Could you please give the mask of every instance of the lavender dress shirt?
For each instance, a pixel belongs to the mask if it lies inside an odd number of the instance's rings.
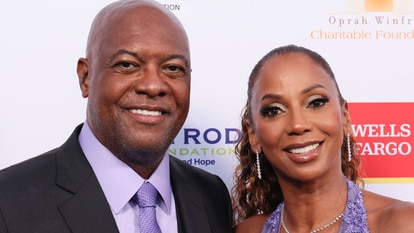
[[[96,139],[86,121],[79,136],[79,142],[83,151],[93,170],[102,188],[110,207],[118,228],[121,233],[139,233],[139,213],[133,209],[134,203],[129,201],[145,181],[141,177],[126,164],[115,156],[104,146]],[[156,209],[157,221],[163,233],[177,233],[177,222],[175,204],[170,182],[169,155],[166,153],[160,164],[148,180],[156,187],[163,200],[158,201]]]

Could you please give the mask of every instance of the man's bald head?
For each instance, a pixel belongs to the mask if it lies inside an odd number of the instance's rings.
[[[102,46],[107,35],[115,32],[114,28],[116,28],[129,19],[130,14],[135,14],[136,25],[147,23],[153,21],[158,21],[161,23],[167,23],[173,25],[170,27],[164,27],[174,30],[179,30],[185,38],[185,42],[188,43],[188,39],[184,27],[176,16],[160,3],[150,0],[119,0],[108,5],[99,12],[94,19],[91,26],[88,38],[86,52],[86,57],[90,58],[92,52]],[[154,14],[154,11],[159,12]],[[146,26],[142,25],[143,29]]]

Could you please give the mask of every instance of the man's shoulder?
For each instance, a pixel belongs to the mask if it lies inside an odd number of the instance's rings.
[[[0,170],[0,209],[9,213],[16,213],[20,211],[25,204],[30,206],[39,205],[48,199],[50,191],[56,187],[55,183],[56,181],[56,171],[55,167],[54,150],[37,156]]]
[[[48,173],[53,172],[55,165],[55,155],[56,149],[54,149],[26,160],[10,166],[0,170],[0,189],[5,188],[2,186],[9,184],[19,184],[32,182],[37,179],[41,180],[44,179],[44,175]]]
[[[79,125],[74,131],[67,141],[59,147],[53,149],[46,152],[10,166],[1,170],[0,171],[0,190],[4,185],[13,183],[24,184],[33,184],[33,182],[41,182],[39,183],[49,182],[48,178],[52,177],[54,180],[56,175],[57,158],[59,154],[64,157],[63,162],[71,159],[77,154],[81,151],[77,138],[82,125]]]

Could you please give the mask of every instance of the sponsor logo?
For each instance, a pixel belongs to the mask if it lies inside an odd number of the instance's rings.
[[[181,5],[176,3],[165,3],[163,4],[168,10],[173,11],[180,11],[181,9]]]
[[[233,128],[218,128],[212,127],[210,128],[183,128],[179,133],[168,151],[172,155],[183,160],[189,164],[201,167],[205,167],[214,166],[221,163],[219,161],[234,159],[235,151],[235,144],[241,139],[241,133],[239,129]]]
[[[345,7],[338,3],[338,8],[330,12],[323,16],[322,24],[310,31],[310,38],[314,40],[414,40],[414,11],[412,5],[413,0],[374,0],[356,1],[346,1]]]
[[[405,178],[414,177],[414,169],[412,169],[414,162],[414,136],[413,132],[414,124],[414,103],[349,103],[349,110],[351,115],[352,121],[353,132],[357,138],[358,153],[361,157],[362,163],[362,172],[369,178],[382,178],[386,177],[393,178]]]

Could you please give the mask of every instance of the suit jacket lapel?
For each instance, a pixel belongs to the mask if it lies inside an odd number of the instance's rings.
[[[193,183],[196,182],[190,175],[186,174],[186,170],[179,167],[178,163],[174,160],[177,160],[171,156],[170,157],[171,183],[175,201],[177,214],[178,228],[178,233],[191,233],[196,232],[198,233],[211,232],[208,223],[208,217],[204,208],[203,200],[201,194],[191,188]]]
[[[111,212],[110,207],[99,184],[97,179],[85,157],[78,142],[78,135],[82,126],[78,126],[75,131],[64,145],[57,151],[56,162],[57,169],[56,184],[62,188],[72,193],[74,195],[59,206],[60,211],[72,232],[92,232],[109,233],[118,232],[116,224]]]

